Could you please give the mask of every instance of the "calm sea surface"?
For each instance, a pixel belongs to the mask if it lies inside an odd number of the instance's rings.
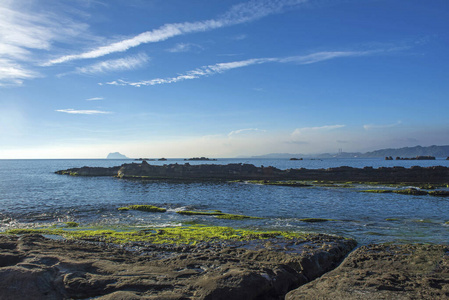
[[[302,188],[232,183],[197,182],[191,183],[163,181],[126,180],[106,177],[75,177],[56,175],[55,171],[74,167],[91,166],[109,167],[132,162],[132,160],[0,160],[0,231],[20,227],[36,227],[76,220],[82,226],[173,226],[192,221],[205,224],[257,229],[276,229],[327,233],[353,237],[361,244],[384,242],[420,242],[449,243],[449,226],[444,223],[449,220],[449,198],[444,197],[362,193],[363,189],[374,188],[369,186],[357,186],[353,188],[318,187]],[[325,168],[343,166],[361,167],[368,166],[449,166],[449,161],[438,159],[434,161],[386,161],[382,159],[334,159],[291,161],[287,159],[221,159],[211,162],[188,162],[221,164],[236,163],[249,163],[258,166],[274,166],[282,169],[293,168]],[[175,212],[183,209],[196,210],[221,210],[228,213],[262,217],[262,220],[222,220],[209,216],[183,216]],[[149,204],[167,208],[167,213],[148,213],[136,211],[120,212],[116,208],[132,204]],[[312,217],[336,220],[322,223],[306,223],[299,220]],[[186,163],[182,160],[171,159],[165,162],[154,161],[150,164]]]

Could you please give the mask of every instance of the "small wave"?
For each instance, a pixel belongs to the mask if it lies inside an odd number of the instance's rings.
[[[190,209],[186,206],[181,206],[183,207],[172,208],[168,208],[167,211],[168,212],[173,212],[184,211]]]

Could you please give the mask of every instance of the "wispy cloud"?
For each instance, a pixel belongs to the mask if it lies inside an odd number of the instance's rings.
[[[31,79],[40,76],[38,72],[33,71],[24,66],[11,60],[7,59],[0,59],[0,87],[13,86],[22,85],[25,79]]]
[[[266,130],[262,130],[257,128],[248,128],[246,129],[241,129],[233,131],[231,131],[228,135],[229,137],[237,135],[244,133],[253,132],[266,132]]]
[[[307,2],[307,0],[254,0],[247,2],[232,6],[229,11],[217,18],[203,21],[166,24],[154,30],[144,32],[133,37],[116,42],[79,54],[66,55],[49,61],[43,65],[48,66],[74,60],[96,58],[113,53],[127,51],[128,49],[136,47],[142,44],[153,43],[163,41],[173,37],[198,32],[202,32],[224,27],[253,21],[275,13],[279,13],[286,9],[298,7],[301,4]]]
[[[62,13],[60,14],[44,13],[45,9],[35,10],[33,1],[24,5],[24,3],[19,1],[0,1],[0,86],[21,85],[25,79],[31,79],[41,76],[35,69],[35,64],[38,59],[41,59],[34,54],[35,51],[49,51],[54,41],[65,41],[86,31],[88,27],[86,24],[74,22],[66,15]]]
[[[366,56],[381,53],[387,50],[371,50],[369,51],[330,51],[318,52],[307,55],[299,56],[293,56],[279,59],[278,61],[282,63],[290,63],[307,64],[311,64],[323,61],[337,58],[348,57]]]
[[[61,110],[56,110],[54,111],[59,112],[71,114],[82,114],[86,115],[101,114],[111,114],[112,112],[96,110],[84,110],[66,109],[59,109]]]
[[[323,131],[328,131],[338,129],[345,127],[345,125],[324,125],[326,126],[312,127],[308,127],[298,128],[293,131],[292,136],[298,136],[304,133],[310,132]]]
[[[91,101],[104,100],[104,98],[102,97],[94,97],[86,99],[86,101]]]
[[[85,67],[77,67],[75,73],[88,74],[103,73],[107,72],[116,71],[122,71],[134,69],[141,67],[149,61],[149,57],[145,54],[138,54],[140,55],[126,57],[118,59],[102,61]]]
[[[169,52],[174,53],[187,52],[192,51],[196,51],[203,50],[203,47],[200,45],[192,43],[179,43],[174,46],[174,47],[167,50]]]
[[[231,69],[240,68],[256,64],[262,64],[273,59],[267,59],[263,58],[261,59],[252,59],[240,61],[231,62],[227,63],[221,63],[213,65],[205,66],[189,71],[184,74],[179,75],[175,77],[167,78],[158,78],[144,81],[134,82],[130,82],[122,80],[118,80],[105,83],[111,85],[118,85],[123,86],[128,85],[138,87],[145,86],[149,86],[162,84],[175,83],[181,81],[195,79],[206,76],[210,76],[218,73],[222,73]]]
[[[395,122],[397,123],[385,124],[369,124],[363,125],[363,127],[365,130],[382,129],[392,128],[397,126],[403,123],[400,121]]]
[[[300,56],[295,56],[279,58],[256,58],[238,61],[224,63],[220,63],[213,65],[203,66],[175,77],[163,78],[158,78],[135,82],[130,82],[122,80],[116,80],[111,82],[107,82],[106,84],[123,86],[128,85],[137,87],[173,83],[186,80],[197,79],[201,77],[209,76],[225,72],[233,69],[251,66],[253,65],[269,63],[283,63],[310,64],[332,59],[343,57],[354,57],[371,55],[384,52],[388,50],[376,50],[374,51],[351,51],[321,52]]]

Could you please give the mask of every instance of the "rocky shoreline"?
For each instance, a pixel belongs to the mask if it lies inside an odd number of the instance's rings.
[[[414,183],[418,182],[437,183],[449,183],[449,168],[440,166],[428,167],[423,167],[415,166],[410,168],[398,167],[383,167],[375,168],[371,167],[357,168],[341,166],[343,167],[323,169],[291,169],[283,170],[273,167],[259,167],[249,164],[230,164],[224,165],[210,164],[190,165],[189,163],[183,164],[155,165],[151,165],[144,161],[141,163],[133,163],[109,168],[91,167],[74,168],[65,170],[56,171],[55,173],[63,175],[82,176],[107,176],[123,178],[134,178],[158,180],[158,179],[181,180],[316,180],[348,182],[348,181],[365,182],[392,183],[401,183],[405,182]]]
[[[263,240],[239,243],[225,242],[214,244],[203,243],[198,245],[162,245],[138,243],[121,247],[104,243],[50,239],[37,234],[20,235],[0,235],[0,299],[99,299],[103,300],[124,299],[164,299],[168,300],[195,299],[260,299],[264,300],[285,299],[289,300],[304,299],[447,299],[449,295],[449,247],[442,245],[373,245],[363,246],[350,253],[356,245],[354,240],[324,235],[312,235],[306,240]]]
[[[273,239],[234,243],[225,241],[218,243],[202,243],[198,245],[164,245],[137,243],[120,247],[101,243],[50,239],[36,234],[18,235],[0,235],[0,299],[101,299],[246,299],[283,299],[287,293],[335,268],[356,245],[354,240],[324,235],[313,235],[301,240]]]

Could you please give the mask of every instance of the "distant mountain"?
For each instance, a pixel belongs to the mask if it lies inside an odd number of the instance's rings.
[[[115,152],[113,153],[109,153],[107,157],[107,159],[127,159],[129,158],[122,154],[119,153],[119,152]]]
[[[443,146],[438,146],[434,145],[432,146],[424,147],[420,146],[399,148],[400,149],[383,149],[365,153],[362,157],[381,157],[392,156],[393,158],[398,157],[409,157],[424,156],[445,157],[449,157],[449,145]]]
[[[356,152],[343,152],[331,154],[332,153],[312,154],[307,154],[309,155],[301,154],[278,153],[274,153],[258,156],[253,156],[253,158],[322,158],[372,158],[392,156],[393,158],[398,157],[405,157],[410,158],[418,156],[432,156],[441,158],[442,157],[449,157],[449,145],[443,146],[438,146],[434,145],[432,146],[424,147],[420,146],[410,147],[406,147],[395,149],[390,148],[388,149],[382,149],[364,153]]]

